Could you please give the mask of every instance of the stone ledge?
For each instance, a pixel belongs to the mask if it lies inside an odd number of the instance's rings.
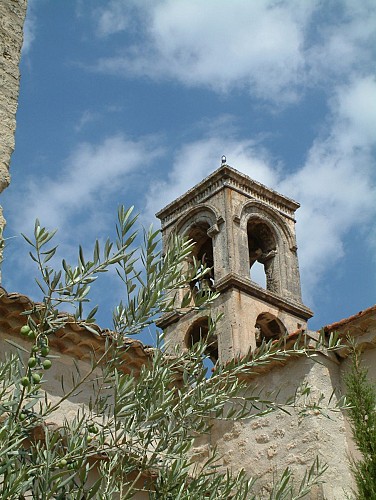
[[[159,211],[156,215],[162,222],[163,227],[169,226],[172,222],[189,208],[205,201],[212,196],[218,191],[225,188],[233,189],[243,194],[250,199],[255,199],[269,204],[276,209],[293,219],[294,211],[299,208],[300,204],[293,200],[282,195],[260,183],[252,179],[248,176],[227,165],[223,165],[191,189]]]
[[[249,279],[233,273],[230,273],[220,280],[216,281],[215,286],[217,291],[222,293],[231,288],[236,288],[245,292],[266,302],[268,302],[289,312],[305,320],[307,320],[313,316],[313,312],[308,308],[302,304],[288,299],[282,298],[278,295],[274,293],[264,289]]]

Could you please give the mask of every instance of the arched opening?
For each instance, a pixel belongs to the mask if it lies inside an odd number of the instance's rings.
[[[191,285],[196,291],[206,292],[204,290],[212,290],[214,287],[214,261],[212,240],[208,234],[209,224],[204,222],[192,225],[189,230],[187,236],[195,242],[195,244],[192,255],[203,267],[210,268],[210,272],[198,280],[193,281]]]
[[[281,321],[271,313],[261,313],[257,318],[255,325],[256,347],[260,346],[263,341],[268,342],[274,339],[278,339],[286,335],[287,331],[285,327]]]
[[[198,341],[203,340],[206,342],[207,346],[205,350],[205,354],[211,362],[212,366],[217,362],[218,358],[218,341],[217,336],[209,331],[209,321],[208,317],[203,317],[195,321],[190,327],[186,335],[185,342],[187,348],[192,348]],[[206,365],[204,361],[205,367]]]
[[[260,220],[254,220],[250,219],[247,225],[248,247],[249,254],[250,274],[251,280],[270,291],[278,293],[278,280],[276,276],[275,265],[275,258],[277,254],[277,247],[275,238],[269,226]]]

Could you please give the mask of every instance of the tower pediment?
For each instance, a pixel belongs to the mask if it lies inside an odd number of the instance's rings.
[[[227,165],[223,165],[200,182],[159,211],[156,215],[161,221],[163,227],[172,223],[184,213],[196,205],[206,203],[219,192],[226,188],[237,192],[251,200],[257,200],[270,206],[294,220],[294,212],[300,207],[299,203],[250,178],[250,177]]]

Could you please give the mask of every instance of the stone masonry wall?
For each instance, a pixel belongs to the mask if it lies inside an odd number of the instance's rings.
[[[260,418],[252,418],[236,423],[215,422],[210,435],[211,444],[215,443],[222,458],[224,469],[229,467],[236,471],[243,467],[249,476],[257,478],[256,488],[259,498],[269,498],[270,489],[274,479],[280,477],[285,467],[290,467],[294,474],[295,484],[299,484],[304,474],[318,457],[321,463],[326,463],[329,467],[322,477],[323,483],[306,497],[312,500],[326,499],[331,500],[346,499],[354,486],[353,479],[350,470],[348,457],[351,450],[351,436],[346,426],[346,420],[342,412],[325,412],[313,411],[304,416],[291,409],[291,415],[278,411]],[[322,393],[325,398],[322,404],[325,407],[329,400],[334,404],[341,395],[341,386],[342,366],[324,357],[320,358],[319,363],[305,357],[292,359],[286,366],[278,367],[254,380],[253,384],[257,387],[255,391],[263,390],[266,396],[271,392],[271,399],[283,402],[293,396],[302,384],[307,383],[312,390],[312,401],[317,401]],[[198,451],[205,452],[202,443]],[[249,388],[252,395],[252,383]],[[279,391],[276,399],[275,392]]]
[[[26,13],[27,0],[1,0],[0,5],[0,193],[9,185],[10,180],[9,167],[11,155],[14,149],[15,142],[14,137],[16,125],[16,114],[18,102],[19,86],[19,78],[20,80],[19,67],[20,56],[23,40],[23,26]],[[1,206],[0,209],[0,229],[1,231],[5,224]]]

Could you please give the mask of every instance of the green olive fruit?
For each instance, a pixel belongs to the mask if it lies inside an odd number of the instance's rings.
[[[88,427],[88,431],[93,434],[97,434],[99,430],[97,426],[93,424]]]
[[[28,387],[30,384],[29,378],[25,376],[21,378],[21,385],[24,387]]]
[[[59,468],[61,469],[66,467],[67,465],[67,460],[65,459],[61,459],[58,465]]]
[[[35,384],[39,384],[41,380],[41,376],[37,373],[33,373],[32,375],[32,379]]]
[[[39,347],[36,345],[34,345],[32,349],[33,354],[34,353],[37,353],[39,351]]]
[[[28,361],[28,366],[29,368],[33,368],[35,367],[37,363],[37,359],[34,357],[30,357]]]
[[[28,416],[24,413],[20,413],[19,418],[21,421],[25,420],[27,417]]]
[[[25,326],[22,326],[20,330],[20,334],[24,336],[28,336],[28,335],[31,330],[29,326],[27,325],[23,325]]]
[[[42,365],[45,370],[47,370],[51,368],[52,364],[52,362],[48,359],[47,359],[43,361]]]
[[[43,345],[40,350],[42,356],[47,356],[49,353],[49,347],[45,345]]]
[[[27,335],[30,340],[35,340],[36,336],[34,331],[32,330],[31,329]]]

